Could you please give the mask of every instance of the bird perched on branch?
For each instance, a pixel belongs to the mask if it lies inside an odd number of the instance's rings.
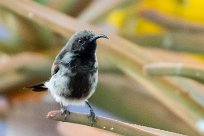
[[[106,35],[93,33],[92,31],[85,30],[76,33],[72,36],[64,47],[56,57],[53,63],[51,70],[51,78],[47,81],[41,84],[34,85],[29,87],[34,91],[44,91],[48,89],[56,101],[60,103],[62,112],[65,116],[65,120],[69,111],[68,109],[68,105],[74,105],[86,103],[90,109],[90,115],[93,121],[95,121],[95,114],[91,106],[88,102],[88,99],[92,96],[95,91],[97,85],[98,79],[98,64],[96,55],[96,51],[97,45],[96,40],[100,38],[108,38]]]

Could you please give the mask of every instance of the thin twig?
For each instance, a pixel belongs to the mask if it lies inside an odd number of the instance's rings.
[[[167,17],[167,16],[154,10],[142,10],[144,11],[140,11],[139,14],[142,17],[150,21],[170,30],[177,31],[193,33],[204,33],[204,27],[203,25],[185,21],[180,19],[171,17]]]
[[[181,63],[172,63],[160,62],[158,63],[152,63],[145,65],[144,69],[145,73],[149,74],[150,75],[169,75],[182,76],[190,78],[198,81],[204,83],[204,66],[202,65],[189,64]]]
[[[5,62],[0,64],[0,81],[1,79],[0,86],[0,93],[4,93],[5,91],[15,89],[23,86],[27,86],[28,84],[32,84],[36,82],[40,82],[47,79],[50,73],[48,69],[49,69],[51,65],[51,61],[46,57],[45,56],[34,53],[23,53],[21,54],[15,55],[5,60]]]
[[[188,33],[184,33],[168,32],[169,33],[156,34],[142,35],[132,36],[128,35],[127,38],[143,46],[144,47],[159,48],[167,50],[179,51],[183,52],[187,52],[199,54],[204,54],[204,46],[203,35],[201,34]]]
[[[94,21],[105,13],[106,13],[112,9],[116,6],[120,4],[120,3],[124,1],[122,0],[94,0],[80,15],[79,17],[78,15],[78,19],[85,22],[92,22]]]
[[[122,135],[131,136],[139,135],[152,136],[156,135],[175,136],[181,136],[181,134],[178,134],[170,132],[157,129],[150,128],[141,126],[134,124],[125,123],[117,120],[115,120],[108,118],[97,116],[96,121],[96,122],[93,127],[94,127],[117,133]],[[61,114],[61,111],[52,111],[48,113],[47,118],[52,119],[58,121],[68,122],[73,123],[83,124],[84,125],[91,126],[91,122],[88,114],[84,114],[72,112],[68,115],[66,121],[64,115]]]

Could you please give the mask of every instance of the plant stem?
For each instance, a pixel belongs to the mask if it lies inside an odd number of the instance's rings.
[[[204,69],[203,65],[188,64],[182,63],[169,63],[161,62],[159,63],[152,63],[145,65],[144,69],[145,73],[149,74],[150,75],[169,75],[182,76],[190,78],[198,81],[204,83]]]
[[[137,135],[144,136],[142,135],[149,136],[159,135],[172,136],[181,136],[181,134],[178,134],[170,132],[157,129],[150,128],[133,124],[126,123],[108,118],[97,116],[96,118],[96,122],[93,127],[97,128],[102,129],[113,132],[123,135],[128,136],[133,136]],[[89,126],[91,126],[91,121],[88,114],[85,114],[72,112],[68,115],[66,120],[65,121],[64,115],[61,114],[61,111],[52,111],[48,113],[47,118],[52,119],[58,121],[68,122],[73,123],[81,124]]]
[[[204,33],[204,26],[200,24],[193,23],[178,19],[179,18],[168,17],[165,15],[156,11],[152,10],[144,10],[140,12],[139,11],[140,16],[150,21],[170,30],[178,32],[182,32],[197,33]]]

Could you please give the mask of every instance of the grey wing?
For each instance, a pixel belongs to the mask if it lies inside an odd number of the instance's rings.
[[[61,61],[55,61],[52,66],[51,71],[51,75],[53,75],[57,73],[63,66],[65,70],[64,72],[66,72],[67,69],[67,71],[71,70],[72,72],[72,68],[73,68],[75,67],[70,67],[70,61],[69,63],[65,63]],[[72,74],[74,74],[73,72]]]
[[[54,62],[51,69],[51,75],[52,75],[56,74],[59,70],[59,62]]]

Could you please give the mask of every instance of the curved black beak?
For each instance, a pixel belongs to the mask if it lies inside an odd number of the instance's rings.
[[[88,41],[91,42],[92,42],[98,39],[99,38],[104,38],[109,39],[106,35],[102,34],[97,34]]]

